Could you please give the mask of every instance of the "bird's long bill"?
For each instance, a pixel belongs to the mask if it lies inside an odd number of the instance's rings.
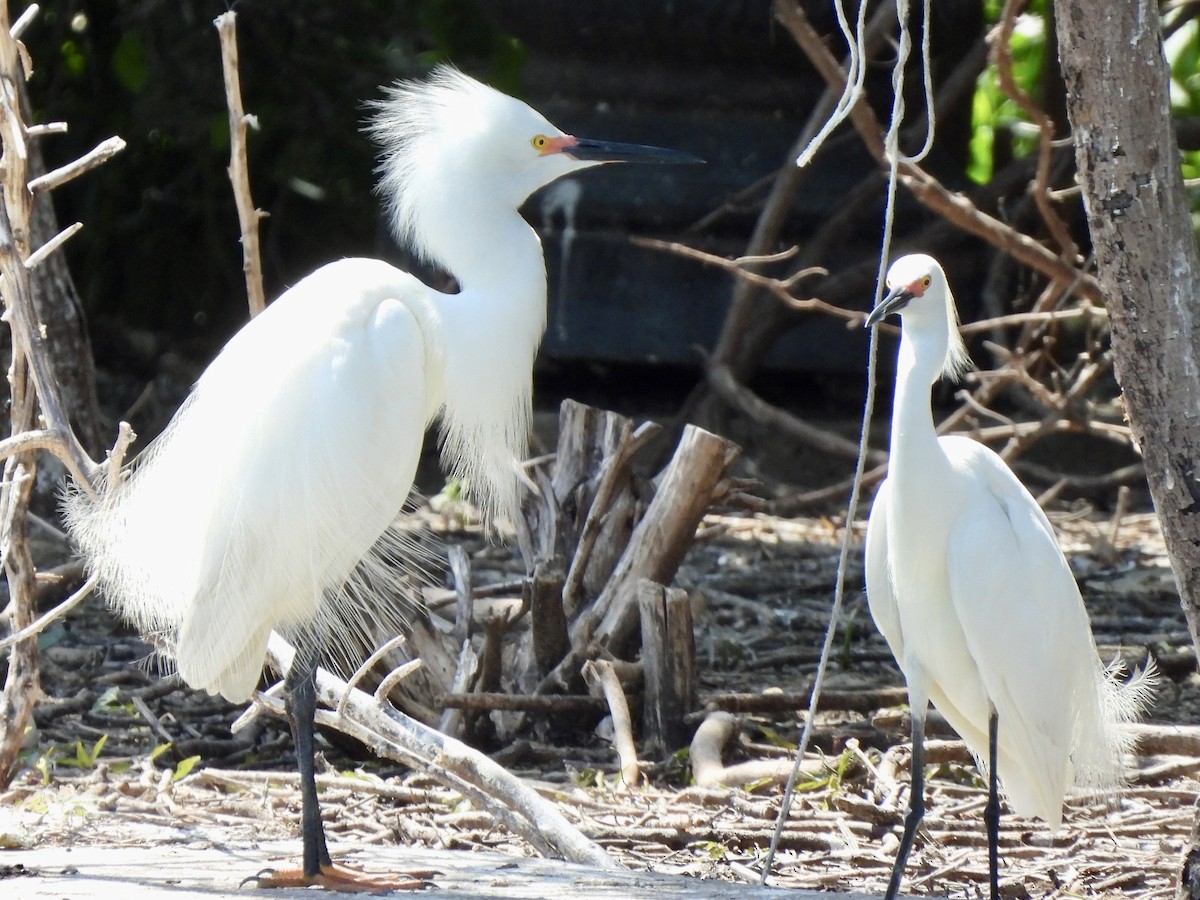
[[[864,323],[864,327],[869,328],[877,324],[889,315],[896,313],[903,309],[916,295],[906,287],[900,286],[889,291],[874,308],[868,316]]]
[[[594,140],[585,138],[577,138],[576,143],[562,150],[565,154],[581,161],[610,162],[636,162],[666,164],[693,164],[705,162],[701,158],[689,153],[658,147]]]

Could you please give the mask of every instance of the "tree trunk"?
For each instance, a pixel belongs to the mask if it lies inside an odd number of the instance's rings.
[[[1200,653],[1200,345],[1196,301],[1200,294],[1200,262],[1180,167],[1178,145],[1169,105],[1168,72],[1161,40],[1158,7],[1153,0],[1108,3],[1085,0],[1057,0],[1057,33],[1078,165],[1100,281],[1110,315],[1116,374],[1122,386],[1127,415],[1145,462],[1145,470],[1194,644]],[[1183,896],[1197,896],[1196,885],[1188,885],[1188,866],[1179,885]]]
[[[1200,650],[1200,347],[1196,301],[1200,294],[1200,262],[1180,167],[1178,146],[1169,106],[1168,73],[1161,42],[1157,5],[1151,0],[1116,3],[1059,1],[1057,26],[1071,122],[1099,277],[1109,310],[1116,372],[1123,388],[1127,414],[1144,458],[1147,477],[1194,642]]]
[[[98,405],[92,351],[82,310],[82,304],[68,268],[65,255],[60,248],[30,273],[34,306],[40,323],[45,327],[51,361],[66,412],[81,444],[93,458],[102,457],[105,442]],[[56,235],[59,228],[50,194],[44,193],[35,198],[32,208],[30,245],[35,250]],[[46,168],[40,146],[36,140],[29,144],[28,175],[32,180],[46,173]],[[6,372],[11,362],[8,341],[0,341],[0,364]],[[0,379],[0,401],[7,403],[9,399],[8,380]],[[31,108],[24,83],[19,83],[22,110]]]

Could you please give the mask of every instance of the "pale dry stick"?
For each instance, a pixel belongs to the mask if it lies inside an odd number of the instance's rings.
[[[55,189],[108,161],[126,147],[126,142],[117,135],[107,139],[79,158],[28,182],[28,189],[31,195],[35,196]]]
[[[18,41],[21,36],[33,21],[40,11],[40,5],[32,2],[11,26],[9,30],[9,34],[13,39]]]
[[[630,242],[637,246],[665,251],[676,255],[720,268],[756,287],[767,290],[783,301],[791,308],[802,311],[815,310],[843,319],[850,323],[861,323],[865,318],[865,312],[846,309],[816,298],[799,299],[789,292],[789,288],[802,278],[826,275],[828,270],[818,267],[811,267],[798,271],[784,280],[747,270],[741,260],[757,258],[751,257],[730,259],[675,242],[637,236],[630,237]]]
[[[20,433],[0,441],[0,459],[5,459],[18,454],[38,450],[50,452],[61,460],[75,478],[85,484],[90,480],[90,473],[78,468],[79,461],[68,450],[68,442],[61,431],[44,429],[39,429]]]
[[[614,745],[620,762],[621,786],[626,789],[638,787],[641,781],[641,770],[633,734],[632,722],[627,699],[611,662],[602,658],[585,662],[581,670],[584,679],[592,689],[601,693],[607,703],[614,731]]]
[[[66,122],[51,122],[28,125],[25,129],[25,133],[28,138],[37,138],[49,135],[60,135],[67,134],[69,130],[68,126]]]
[[[1126,447],[1131,446],[1131,433],[1128,427],[1099,422],[1077,423],[1067,419],[1052,418],[1048,420],[1021,422],[1017,422],[1011,425],[980,427],[968,431],[975,439],[987,444],[1006,439],[1020,441],[1022,447],[1027,447],[1034,438],[1056,433],[1086,433]]]
[[[254,206],[250,190],[247,159],[247,128],[254,118],[245,114],[241,95],[236,34],[236,12],[230,11],[219,15],[214,21],[220,37],[223,73],[229,116],[230,138],[230,163],[227,171],[232,185],[240,225],[243,254],[243,270],[246,281],[250,315],[255,316],[266,307],[259,244],[259,221],[265,214]]]
[[[1107,311],[1103,306],[1088,306],[1071,309],[1038,312],[1012,313],[959,325],[959,333],[965,336],[997,329],[1030,324],[1040,324],[1081,319],[1095,319],[1101,321],[1108,321]]]
[[[793,768],[792,760],[785,758],[755,760],[726,766],[723,761],[723,751],[737,733],[736,717],[727,712],[711,712],[705,718],[694,734],[689,750],[693,779],[696,785],[703,788],[736,787],[762,783],[785,784]],[[824,771],[823,762],[805,759],[800,769],[809,775],[818,776]]]
[[[83,228],[82,222],[76,222],[60,231],[27,257],[24,263],[26,268],[31,271],[35,269],[70,238]]]
[[[989,37],[991,61],[995,64],[999,86],[1002,92],[1022,109],[1039,130],[1039,147],[1035,179],[1031,189],[1035,204],[1052,237],[1059,247],[1064,260],[1072,264],[1077,260],[1078,250],[1067,228],[1053,206],[1048,195],[1050,168],[1054,137],[1052,120],[1014,80],[1012,68],[1013,63],[1011,41],[1017,18],[1027,4],[1027,0],[1006,0],[998,25]]]
[[[398,634],[378,648],[359,666],[347,681],[347,699],[349,690],[355,688],[366,674],[388,653],[406,643],[408,638],[402,634]],[[338,704],[336,711],[338,715],[344,714],[346,698]],[[420,667],[420,660],[413,660],[417,665],[410,669],[407,665],[400,667],[406,669],[406,675]]]
[[[1061,414],[1065,406],[1065,398],[1056,394],[1044,384],[1029,373],[1021,357],[1011,352],[1006,348],[990,341],[984,341],[984,347],[1005,364],[1005,373],[1019,382],[1048,412]]]
[[[384,678],[374,692],[375,699],[380,702],[384,702],[394,687],[422,667],[420,657],[406,662],[398,666]]]
[[[76,607],[91,594],[97,583],[97,578],[93,575],[82,586],[69,597],[61,602],[52,609],[23,628],[0,640],[0,652],[28,638],[34,637],[45,629],[48,625],[57,620]]]

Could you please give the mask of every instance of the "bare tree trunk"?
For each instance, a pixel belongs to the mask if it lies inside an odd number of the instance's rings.
[[[81,301],[70,274],[65,254],[56,251],[30,273],[34,305],[39,321],[46,329],[47,345],[65,408],[80,443],[94,457],[102,455],[103,443],[92,352]],[[42,246],[60,231],[49,191],[33,198],[30,243],[33,248]],[[33,179],[45,174],[46,168],[38,140],[30,141],[28,152],[28,176]],[[0,365],[6,372],[12,361],[7,342],[1,342]],[[18,84],[22,108],[28,111],[31,107],[24,82]],[[9,400],[9,382],[0,379],[0,400]],[[52,136],[40,140],[54,140]]]
[[[53,367],[70,421],[82,445],[94,457],[102,457],[104,449],[91,344],[82,310],[82,303],[68,268],[65,254],[58,252],[52,254],[31,273],[34,305],[40,321],[46,328]],[[33,247],[40,246],[60,231],[49,193],[39,196],[34,200],[31,233]],[[30,154],[30,177],[35,178],[45,170],[40,150],[34,144]]]
[[[1079,169],[1101,286],[1110,314],[1116,373],[1122,385],[1128,418],[1145,460],[1145,470],[1194,644],[1200,649],[1200,333],[1197,321],[1197,300],[1200,296],[1200,261],[1178,159],[1178,145],[1169,105],[1168,71],[1162,46],[1158,8],[1153,0],[1107,3],[1058,0],[1056,7],[1058,40]],[[1183,895],[1197,896],[1197,890],[1181,883]]]

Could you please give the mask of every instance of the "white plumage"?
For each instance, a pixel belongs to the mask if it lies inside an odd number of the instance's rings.
[[[1101,665],[1080,593],[1044,511],[999,456],[985,446],[963,437],[937,437],[928,392],[940,375],[958,376],[967,363],[952,296],[939,263],[926,255],[899,258],[888,271],[889,292],[868,318],[869,326],[898,311],[903,321],[897,368],[888,476],[873,502],[866,538],[866,589],[871,613],[906,677],[915,723],[931,700],[985,766],[989,757],[989,716],[997,715],[997,775],[1015,813],[1043,818],[1054,829],[1062,822],[1064,796],[1074,787],[1108,792],[1121,784],[1121,755],[1130,745],[1121,724],[1134,718],[1147,700],[1151,678],[1147,672],[1122,685]]]
[[[410,492],[426,426],[440,416],[443,461],[490,518],[516,512],[517,461],[523,458],[530,410],[532,364],[545,323],[546,278],[540,240],[516,210],[532,191],[565,174],[611,159],[636,158],[643,149],[656,161],[670,161],[671,152],[585,141],[566,135],[529,106],[445,67],[426,82],[399,85],[379,106],[370,131],[383,147],[380,186],[396,236],[456,277],[462,291],[445,295],[380,260],[350,259],[328,264],[287,291],[233,338],[210,365],[164,434],[133,464],[126,479],[98,497],[76,490],[64,503],[69,530],[112,603],[139,628],[162,636],[185,682],[237,701],[247,699],[257,681],[271,629],[320,629],[320,641],[350,643],[374,621],[397,624],[396,574],[367,590],[366,603],[350,603],[346,582],[363,559],[406,557],[401,536],[386,532]]]
[[[532,191],[570,172],[611,161],[694,162],[698,159],[675,151],[581,139],[563,133],[534,110],[448,67],[424,82],[398,85],[378,107],[371,131],[383,148],[380,186],[396,237],[454,276],[462,290],[444,294],[380,260],[350,259],[326,265],[286,292],[225,345],[166,430],[119,482],[93,494],[79,489],[64,500],[65,518],[86,563],[117,610],[164,645],[186,683],[239,702],[251,694],[259,678],[271,630],[289,632],[300,646],[284,681],[302,791],[303,867],[258,878],[259,886],[320,885],[341,891],[377,892],[425,886],[425,876],[378,877],[332,863],[321,822],[314,770],[315,673],[319,654],[344,658],[401,628],[404,569],[419,563],[419,555],[394,523],[411,489],[426,428],[439,420],[443,467],[460,480],[488,518],[517,513],[517,465],[524,456],[530,412],[532,363],[546,322],[546,275],[540,240],[517,210]]]

